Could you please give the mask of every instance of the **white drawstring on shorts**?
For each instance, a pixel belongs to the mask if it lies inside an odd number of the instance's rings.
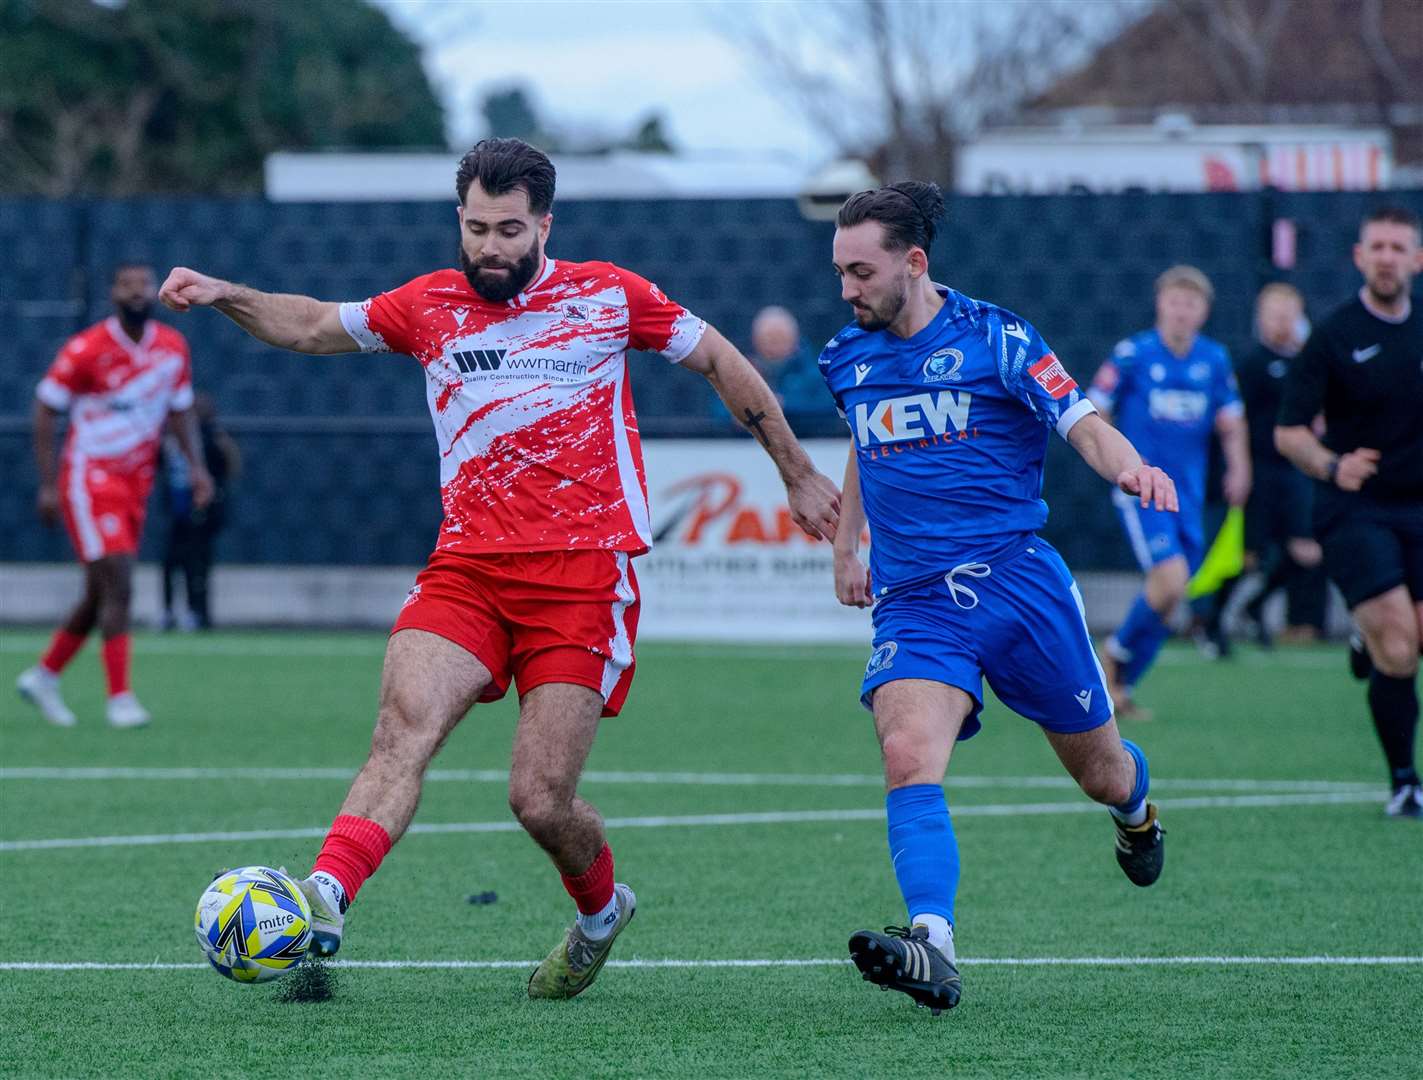
[[[980,562],[969,562],[954,567],[944,576],[944,580],[956,605],[963,609],[972,609],[978,605],[979,598],[972,588],[955,580],[959,574],[974,578],[987,578],[991,573],[991,568],[988,564]]]

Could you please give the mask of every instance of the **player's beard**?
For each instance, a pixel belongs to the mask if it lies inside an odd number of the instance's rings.
[[[121,322],[131,327],[141,327],[151,317],[154,305],[153,300],[146,299],[138,301],[117,302],[116,306],[118,310]]]
[[[541,255],[540,246],[536,240],[524,255],[511,264],[501,260],[472,262],[461,245],[459,252],[460,266],[471,288],[482,298],[491,302],[505,302],[516,296],[526,288],[533,279],[540,265]],[[507,275],[490,275],[482,271],[487,267],[498,267],[507,269]]]
[[[1366,279],[1366,287],[1371,298],[1383,305],[1390,305],[1398,301],[1401,295],[1406,295],[1410,283],[1400,278],[1377,276]]]
[[[907,303],[907,287],[900,281],[879,306],[865,305],[861,306],[853,305],[857,322],[862,329],[872,332],[883,330],[889,327],[899,315]]]

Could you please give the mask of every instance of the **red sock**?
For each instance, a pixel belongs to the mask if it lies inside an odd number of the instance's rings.
[[[59,674],[84,644],[87,636],[73,634],[62,628],[56,631],[47,650],[40,659],[40,665],[53,674]]]
[[[345,891],[348,902],[354,899],[358,891],[370,875],[374,873],[392,846],[391,838],[385,828],[375,821],[357,816],[341,814],[336,817],[328,833],[313,869],[329,874],[339,882]]]
[[[576,877],[562,876],[562,883],[582,914],[594,914],[604,909],[612,899],[614,890],[614,860],[609,846],[605,844],[587,871]]]
[[[110,697],[130,690],[129,674],[130,636],[125,633],[106,639],[102,645],[102,656],[107,678],[108,690]]]

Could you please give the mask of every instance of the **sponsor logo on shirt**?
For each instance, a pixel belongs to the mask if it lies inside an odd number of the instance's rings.
[[[587,376],[589,364],[581,359],[562,357],[509,355],[506,349],[474,349],[455,351],[450,356],[463,374],[475,374],[481,372],[499,372],[516,377],[522,374],[537,375],[559,374],[580,377]]]
[[[1153,388],[1149,393],[1148,400],[1150,415],[1157,420],[1180,423],[1192,423],[1200,421],[1205,415],[1209,404],[1209,397],[1205,392],[1189,390]]]
[[[1067,372],[1055,354],[1048,352],[1027,370],[1029,374],[1054,400],[1059,400],[1077,388],[1076,382]]]
[[[949,437],[967,438],[972,394],[967,391],[946,390],[938,393],[924,393],[885,399],[872,404],[860,403],[854,407],[854,426],[859,445],[865,449],[877,443],[892,443]]]

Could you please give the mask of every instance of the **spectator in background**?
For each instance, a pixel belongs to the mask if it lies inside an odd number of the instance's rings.
[[[1242,574],[1221,584],[1205,624],[1206,635],[1223,656],[1230,651],[1221,618],[1232,594],[1244,576],[1257,571],[1263,576],[1260,589],[1242,609],[1252,622],[1258,642],[1267,647],[1273,642],[1263,620],[1263,607],[1271,595],[1282,587],[1288,588],[1287,636],[1294,640],[1313,640],[1323,632],[1327,592],[1320,545],[1313,539],[1310,520],[1313,495],[1311,482],[1275,449],[1273,432],[1291,360],[1299,351],[1308,332],[1302,295],[1292,285],[1277,282],[1266,285],[1256,298],[1256,345],[1236,360],[1236,372],[1248,424],[1254,481],[1245,510],[1244,564]]]
[[[162,567],[162,629],[211,629],[209,579],[213,561],[214,540],[225,523],[225,510],[229,487],[241,471],[241,455],[236,443],[220,425],[212,397],[205,392],[195,395],[194,413],[197,420],[203,459],[215,487],[211,502],[202,507],[193,500],[191,471],[172,430],[164,437],[162,455],[165,500],[169,514],[169,526],[164,547]],[[187,610],[182,617],[175,617],[174,582],[181,570]]]
[[[800,435],[843,434],[843,425],[839,423],[832,399],[819,372],[815,356],[804,345],[797,320],[787,308],[772,305],[761,309],[753,319],[750,332],[751,346],[748,358],[774,392],[793,430]],[[713,406],[716,419],[729,423],[731,418],[717,398]]]

